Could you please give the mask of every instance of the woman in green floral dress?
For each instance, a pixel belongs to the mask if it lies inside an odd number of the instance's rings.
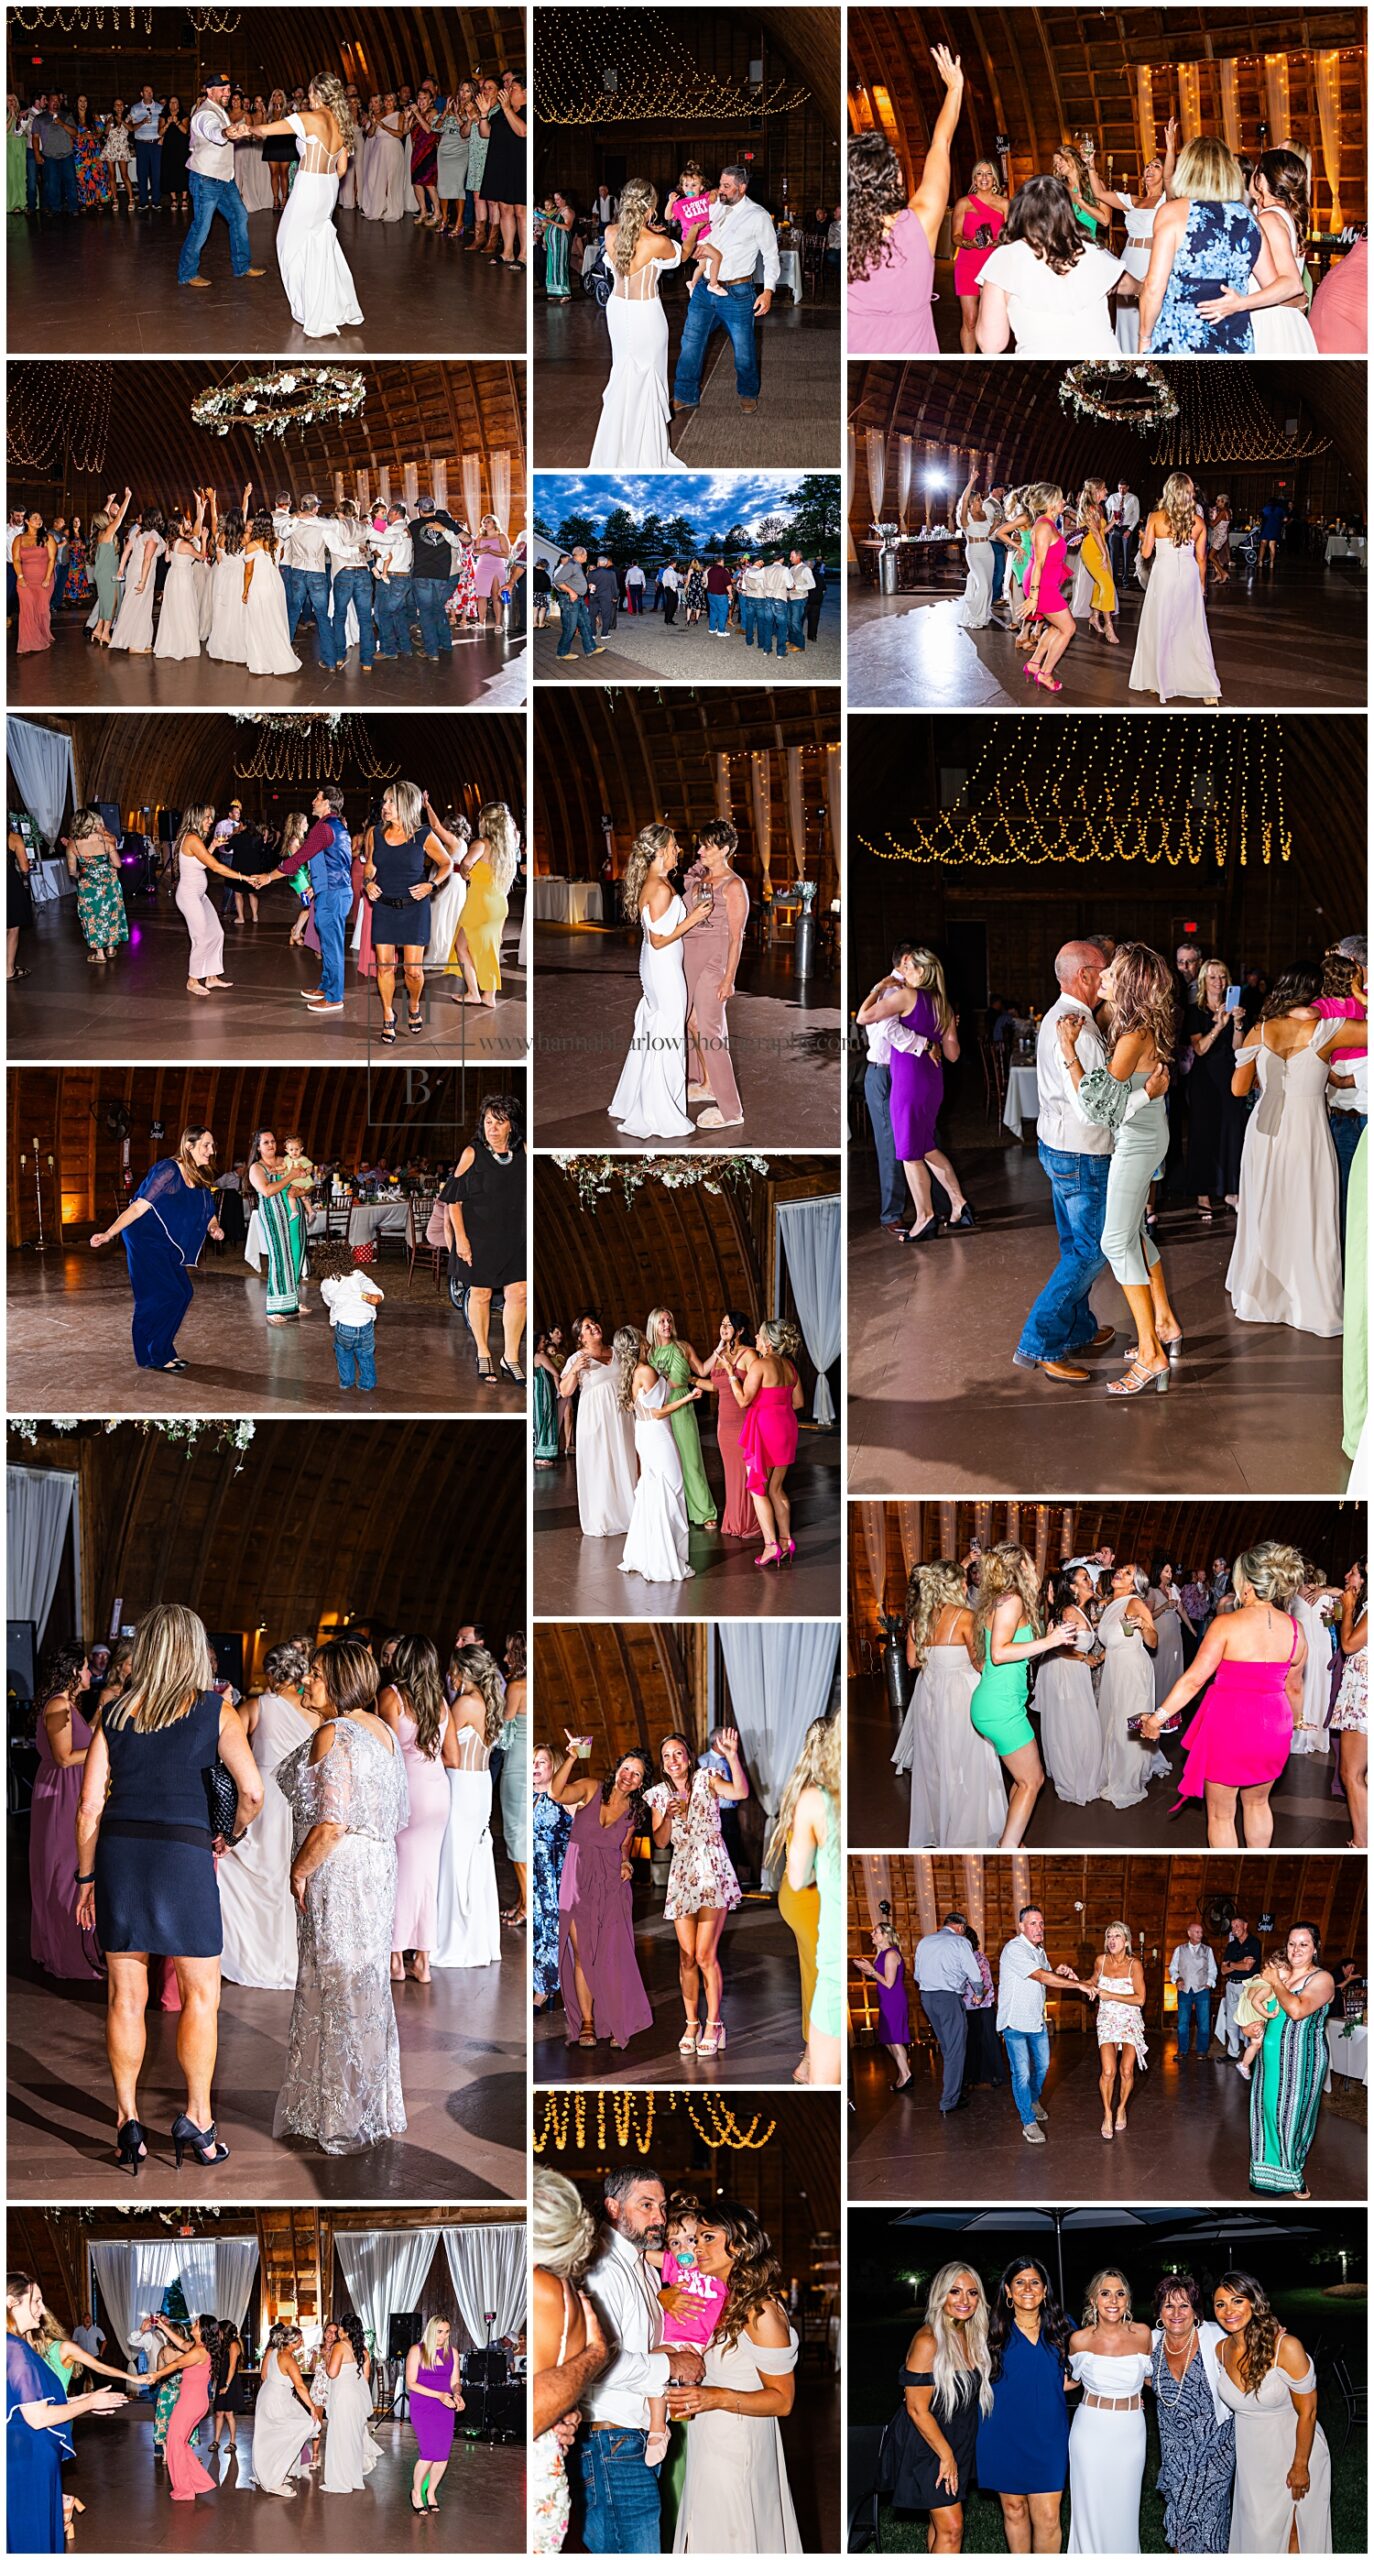
[[[106,962],[118,947],[129,940],[129,927],[120,877],[117,847],[98,808],[86,807],[75,812],[68,838],[68,866],[76,882],[78,919],[88,947],[88,965]]]

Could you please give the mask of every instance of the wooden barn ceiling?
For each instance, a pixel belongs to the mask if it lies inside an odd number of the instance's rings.
[[[349,1619],[377,1633],[407,1630],[429,1635],[445,1658],[460,1624],[478,1622],[499,1651],[506,1634],[524,1626],[524,1443],[519,1426],[454,1421],[394,1424],[374,1432],[331,1421],[258,1424],[246,1452],[203,1439],[188,1446],[130,1424],[11,1443],[12,1463],[79,1475],[86,1640],[107,1632],[117,1599],[125,1622],[135,1622],[157,1601],[190,1605],[215,1633],[243,1633],[249,1656],[297,1634],[337,1633]],[[461,1538],[444,1526],[461,1516],[469,1520]]]
[[[1153,108],[1161,140],[1166,119],[1181,112],[1176,65],[1197,66],[1201,132],[1223,132],[1219,62],[1237,59],[1240,147],[1254,153],[1265,147],[1260,125],[1269,123],[1262,58],[1279,52],[1288,55],[1291,134],[1268,136],[1313,146],[1317,214],[1329,210],[1315,89],[1314,52],[1335,48],[1340,54],[1342,117],[1341,196],[1345,220],[1365,219],[1364,10],[1309,11],[1284,7],[1245,10],[1172,7],[1123,10],[1019,7],[1008,9],[859,8],[849,14],[850,126],[882,126],[919,171],[944,94],[930,56],[933,45],[944,44],[961,56],[967,85],[954,151],[953,197],[963,192],[975,159],[992,151],[1000,134],[1010,141],[1013,182],[1046,168],[1058,142],[1088,132],[1117,184],[1133,187],[1140,162],[1136,108],[1136,70],[1151,69]]]
[[[808,89],[812,105],[828,134],[839,135],[841,79],[840,46],[841,12],[836,8],[802,7],[785,9],[767,8],[757,12],[757,20],[774,51]]]
[[[345,494],[355,495],[357,475],[365,474],[370,495],[377,494],[382,468],[390,470],[393,495],[401,496],[404,465],[417,465],[423,496],[430,464],[448,462],[450,503],[463,514],[459,457],[477,453],[482,461],[483,508],[491,503],[490,456],[499,450],[511,456],[511,525],[517,531],[524,522],[524,367],[501,361],[466,363],[367,363],[367,397],[359,413],[260,439],[236,425],[225,438],[192,422],[191,403],[200,393],[251,374],[253,363],[168,360],[154,364],[115,364],[104,461],[93,469],[79,468],[61,454],[43,472],[11,468],[12,493],[59,491],[68,505],[90,508],[111,488],[131,487],[135,504],[191,502],[195,487],[214,482],[222,505],[236,504],[247,480],[269,505],[279,489],[333,496],[335,473],[343,473]],[[10,368],[11,415],[30,398],[45,404],[69,387],[70,368],[38,362]]]
[[[183,97],[210,68],[227,69],[235,83],[268,94],[276,85],[290,90],[321,70],[333,71],[367,97],[433,76],[447,93],[469,78],[476,66],[493,73],[526,67],[525,13],[520,7],[311,7],[307,22],[280,6],[259,6],[236,12],[237,24],[228,35],[208,35],[196,47],[186,12],[166,6],[155,10],[151,37],[142,28],[106,32],[99,53],[89,38],[45,28],[37,39],[16,31],[11,44],[11,85],[26,94],[34,78],[30,56],[42,52],[44,77],[55,85],[90,84],[93,96],[136,95],[144,77],[157,78],[163,88],[181,85]]]
[[[709,1191],[702,1185],[669,1189],[657,1181],[646,1182],[628,1205],[618,1195],[601,1201],[594,1211],[582,1207],[574,1180],[549,1158],[535,1160],[535,1321],[569,1326],[581,1312],[596,1312],[608,1337],[621,1325],[643,1323],[652,1306],[671,1307],[681,1333],[702,1352],[717,1336],[722,1313],[731,1307],[758,1322],[771,1305],[773,1203],[831,1194],[838,1184],[833,1159],[803,1157],[774,1159],[774,1170]]]
[[[916,440],[913,496],[927,460],[949,465],[976,455],[995,483],[1051,478],[1075,493],[1087,473],[1127,478],[1143,497],[1151,487],[1153,437],[1071,412],[1058,399],[1063,367],[1045,362],[971,360],[954,364],[856,363],[849,367],[850,423],[858,432],[851,515],[866,525],[872,515],[864,455],[866,430],[879,429],[888,441],[885,503],[895,489],[898,436]],[[1211,417],[1223,394],[1233,404],[1239,389],[1266,409],[1281,429],[1290,419],[1329,438],[1355,489],[1363,491],[1366,477],[1367,398],[1364,363],[1334,361],[1298,364],[1277,358],[1259,362],[1231,359],[1223,381],[1201,366],[1174,365],[1169,376],[1180,397],[1184,417]],[[1220,488],[1242,476],[1236,465],[1208,464],[1209,484]],[[1321,460],[1295,466],[1296,470],[1320,471]],[[928,457],[920,453],[922,443],[939,449]]]
[[[699,1731],[698,1700],[704,1696],[704,1665],[710,1630],[648,1621],[619,1623],[546,1623],[536,1626],[534,1642],[534,1743],[547,1745],[561,1758],[567,1730],[595,1735],[591,1768],[602,1777],[627,1750],[640,1750],[657,1766],[657,1745],[668,1731],[679,1729],[695,1737]]]
[[[533,840],[536,871],[566,877],[596,879],[604,852],[603,814],[612,817],[621,866],[640,826],[660,817],[686,833],[717,817],[716,758],[723,752],[739,757],[762,750],[770,753],[771,865],[775,879],[791,874],[785,750],[826,749],[839,741],[839,697],[835,689],[749,688],[727,694],[689,688],[589,688],[585,707],[565,690],[541,692],[536,707],[536,778]],[[838,885],[837,850],[832,841],[821,755],[807,755],[804,768],[808,876],[821,880],[823,903]],[[741,761],[732,768],[730,815],[741,836],[737,866],[753,884],[763,876],[755,840],[749,767]]]

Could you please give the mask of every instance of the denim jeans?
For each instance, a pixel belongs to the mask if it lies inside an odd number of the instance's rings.
[[[1108,542],[1109,557],[1114,579],[1119,591],[1128,578],[1135,545],[1138,540],[1138,532],[1114,525],[1109,531]]]
[[[727,329],[734,356],[737,393],[741,399],[757,399],[760,388],[754,309],[756,289],[752,279],[728,286],[724,300],[710,294],[704,278],[695,285],[689,298],[674,378],[673,397],[677,402],[694,406],[700,401],[702,368],[709,341],[718,328]]]
[[[342,665],[347,649],[347,615],[350,602],[355,607],[358,621],[361,664],[369,668],[373,661],[376,637],[373,616],[373,582],[371,572],[364,568],[351,568],[334,573],[331,615],[332,621],[332,649],[334,662]]]
[[[1110,1157],[1052,1149],[1042,1143],[1037,1150],[1050,1184],[1060,1248],[1059,1263],[1028,1314],[1018,1348],[1026,1358],[1058,1360],[1091,1340],[1096,1328],[1090,1297],[1091,1284],[1106,1266],[1101,1245]]]
[[[236,182],[213,179],[192,171],[187,174],[192,203],[192,220],[181,249],[177,272],[179,284],[187,284],[197,275],[201,255],[216,215],[222,215],[229,228],[232,271],[236,278],[246,274],[252,262],[247,216]],[[139,147],[141,170],[143,145]]]
[[[336,663],[334,650],[330,606],[330,579],[328,570],[309,571],[287,565],[282,571],[290,636],[293,642],[307,599],[312,608],[317,629],[320,663],[329,669]]]
[[[785,604],[787,647],[791,649],[805,650],[806,596],[802,595],[788,598]]]
[[[1339,1224],[1343,1269],[1345,1254],[1348,1189],[1351,1165],[1361,1136],[1366,1128],[1366,1115],[1353,1110],[1341,1109],[1328,1112],[1329,1124],[1337,1158],[1339,1190]]]
[[[805,597],[805,615],[807,639],[813,646],[817,641],[824,600],[824,587],[817,581]]]
[[[778,656],[786,655],[787,607],[784,598],[761,597],[756,600],[756,626],[757,644],[766,656],[775,648]]]
[[[161,171],[162,147],[160,141],[135,140],[135,158],[140,204],[161,205]]]
[[[344,994],[344,960],[345,928],[352,901],[350,886],[341,885],[315,894],[314,905],[315,923],[321,946],[321,986],[323,995],[331,1002],[341,1002]]]
[[[65,158],[47,158],[43,165],[43,210],[50,214],[76,215],[78,208],[78,197],[75,156],[70,154]]]
[[[575,639],[581,639],[584,654],[591,654],[595,646],[590,609],[586,598],[575,598],[560,590],[557,598],[560,618],[560,639],[556,654],[560,659],[572,656]]]
[[[1007,2029],[1003,2035],[1014,2103],[1023,2127],[1035,2121],[1034,2108],[1040,2097],[1049,2064],[1049,2036],[1047,2027],[1034,2032]]]
[[[904,1180],[897,1161],[890,1117],[891,1072],[889,1068],[870,1062],[865,1070],[864,1095],[877,1152],[880,1187],[880,1214],[883,1225],[906,1224],[909,1208]]]
[[[376,1388],[375,1349],[375,1321],[359,1325],[333,1325],[332,1336],[339,1384],[343,1390],[356,1385],[364,1393]]]
[[[411,609],[411,583],[408,576],[393,574],[389,579],[377,579],[374,586],[373,606],[381,649],[390,656],[408,656],[413,653],[409,625]]]
[[[724,632],[728,629],[729,606],[728,594],[708,593],[708,626],[711,632]]]
[[[452,632],[445,609],[451,589],[451,581],[421,577],[412,580],[412,598],[420,631],[422,652],[430,657],[440,657],[452,653]]]
[[[588,2553],[658,2554],[661,2548],[662,2534],[658,2472],[645,2464],[646,2431],[605,2427],[582,2432],[576,2440],[575,2453],[584,2494],[583,2540]]]
[[[1005,545],[995,540],[992,544],[993,584],[992,603],[995,612],[1002,600],[1008,553]]]
[[[740,600],[741,627],[746,644],[751,646],[755,644],[758,608],[757,601],[753,596],[741,591]]]
[[[41,170],[33,148],[26,149],[26,212],[33,213],[39,209],[41,186]]]
[[[1206,2055],[1210,2035],[1211,1993],[1207,1988],[1192,1993],[1181,1989],[1178,1993],[1177,2028],[1179,2057],[1187,2054],[1193,2032],[1196,2027],[1196,2050],[1201,2057]]]

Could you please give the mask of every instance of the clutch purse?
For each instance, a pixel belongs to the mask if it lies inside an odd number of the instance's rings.
[[[232,1841],[237,1826],[239,1801],[237,1784],[222,1759],[218,1758],[203,1771],[211,1834]]]

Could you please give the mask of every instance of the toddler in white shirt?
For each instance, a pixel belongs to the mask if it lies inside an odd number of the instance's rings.
[[[351,1247],[344,1238],[328,1238],[312,1249],[312,1263],[319,1285],[319,1295],[330,1312],[331,1333],[340,1388],[345,1391],[356,1385],[361,1392],[375,1391],[375,1308],[384,1301],[384,1293],[373,1267],[355,1265]]]

